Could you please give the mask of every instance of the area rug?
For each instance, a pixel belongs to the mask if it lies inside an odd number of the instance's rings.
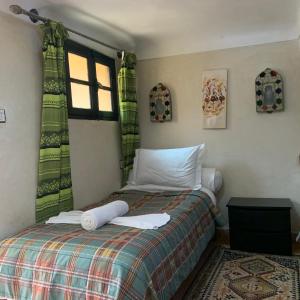
[[[185,300],[211,299],[218,300],[233,300],[237,299],[254,300],[268,299],[273,300],[292,300],[299,299],[299,270],[300,262],[299,257],[292,257],[272,255],[265,255],[236,251],[220,247],[216,249],[198,274],[191,287],[185,296]]]

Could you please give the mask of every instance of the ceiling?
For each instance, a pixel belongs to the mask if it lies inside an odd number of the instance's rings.
[[[7,12],[9,4],[20,4],[24,9],[37,8],[42,16],[43,15],[64,21],[69,26],[98,38],[135,51],[140,59],[166,56],[251,45],[295,39],[300,35],[300,0],[294,0],[148,0],[86,0],[82,1],[74,0],[19,0],[11,1],[0,0],[0,9]]]

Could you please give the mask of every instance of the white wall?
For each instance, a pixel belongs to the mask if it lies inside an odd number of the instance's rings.
[[[300,150],[300,50],[298,41],[284,42],[201,53],[138,61],[139,116],[142,142],[142,146],[151,148],[188,146],[203,142],[207,144],[207,152],[205,164],[219,168],[222,172],[224,177],[224,187],[219,196],[222,210],[227,217],[226,204],[231,196],[289,197],[294,202],[293,219],[293,230],[300,229],[300,168],[298,157]],[[206,130],[202,128],[201,97],[201,78],[203,70],[215,68],[228,68],[228,97],[227,120],[228,128],[220,130]],[[256,114],[254,81],[256,76],[267,67],[274,68],[280,72],[284,80],[285,111],[271,114]],[[173,101],[173,121],[164,123],[151,123],[149,115],[149,90],[160,81],[170,88]]]
[[[41,36],[36,26],[25,22],[15,17],[0,12],[0,108],[6,108],[7,123],[0,123],[0,239],[35,222],[35,203],[40,126],[42,65],[41,64]],[[75,208],[79,208],[99,200],[120,187],[119,152],[119,130],[117,122],[78,120],[69,120],[70,134],[72,174]]]

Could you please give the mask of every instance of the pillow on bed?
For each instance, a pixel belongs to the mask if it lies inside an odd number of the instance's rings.
[[[214,193],[216,193],[221,189],[223,182],[222,173],[218,170],[214,168],[206,168],[202,167],[201,178],[201,183],[202,187],[208,188],[210,190]],[[126,188],[129,189],[136,187],[139,189],[147,191],[157,191],[172,190],[176,191],[177,190],[181,191],[183,189],[181,188],[172,187],[164,186],[159,186],[155,185],[147,186],[149,185],[143,186],[145,185],[141,186],[134,185],[133,180],[133,170],[129,171],[129,175]]]
[[[222,175],[220,171],[214,168],[202,168],[202,185],[206,187],[212,191],[212,192],[216,193],[221,189],[223,182]]]
[[[131,184],[143,185],[148,184],[166,186],[181,187],[195,189],[201,189],[201,159],[204,149],[204,144],[196,146],[184,148],[166,149],[137,149],[136,154],[132,179]]]

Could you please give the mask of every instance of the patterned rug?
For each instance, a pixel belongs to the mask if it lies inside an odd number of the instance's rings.
[[[291,257],[271,255],[263,255],[231,250],[224,248],[217,248],[210,257],[207,262],[201,270],[186,295],[185,300],[211,299],[218,300],[233,300],[237,299],[254,300],[268,299],[271,300],[291,300],[300,299],[299,292],[299,271],[300,261],[299,257]]]

